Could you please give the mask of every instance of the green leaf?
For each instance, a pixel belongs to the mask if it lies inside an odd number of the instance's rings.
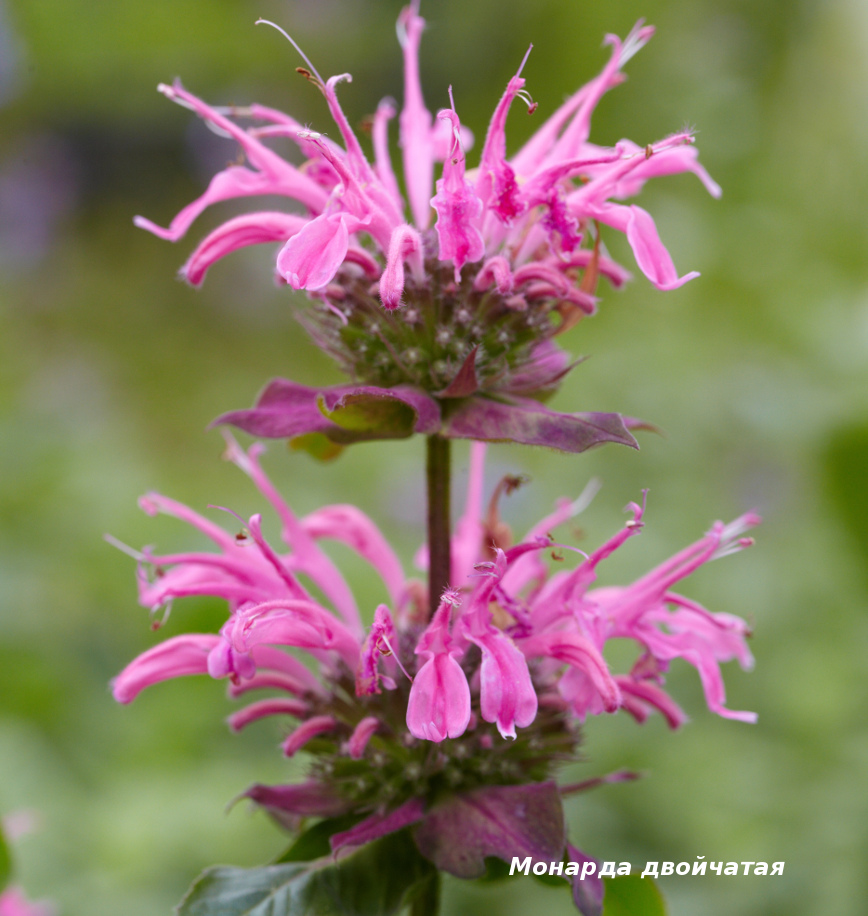
[[[486,869],[486,873],[477,880],[481,883],[485,883],[498,882],[510,877],[510,865],[501,858],[493,856],[489,856],[484,858]]]
[[[11,854],[9,848],[2,830],[2,825],[0,825],[0,890],[4,889],[10,878],[12,870],[12,863]]]
[[[666,909],[663,897],[653,880],[636,875],[625,875],[614,878],[604,878],[605,888],[602,916],[666,916]]]
[[[300,834],[289,847],[273,864],[292,862],[308,862],[331,855],[330,837],[334,834],[347,830],[354,826],[360,819],[359,815],[352,814],[340,817],[330,818],[322,820]]]
[[[330,856],[308,863],[291,862],[250,869],[230,867],[217,867],[206,870],[194,883],[177,909],[178,916],[390,916],[412,901],[429,898],[432,886],[436,881],[436,869],[419,854],[407,830],[382,838],[337,861]]]
[[[373,395],[365,393],[343,395],[339,406],[329,411],[321,397],[319,401],[319,409],[324,416],[343,430],[356,435],[350,437],[351,440],[362,438],[405,438],[413,435],[417,413],[408,403],[387,394]],[[337,436],[336,441],[342,441]]]
[[[344,446],[335,442],[323,433],[319,432],[311,432],[290,439],[288,443],[290,449],[297,451],[304,451],[321,461],[331,461],[342,453]]]

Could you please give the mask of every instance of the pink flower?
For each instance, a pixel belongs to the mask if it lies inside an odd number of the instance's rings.
[[[461,736],[467,728],[471,715],[471,698],[466,676],[455,658],[463,655],[462,648],[454,644],[449,632],[450,613],[455,602],[453,595],[447,594],[415,647],[415,654],[425,659],[415,677],[410,693],[407,710],[407,725],[412,736],[437,742]]]

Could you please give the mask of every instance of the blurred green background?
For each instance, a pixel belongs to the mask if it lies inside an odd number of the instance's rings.
[[[451,82],[460,114],[481,142],[490,113],[530,40],[536,45],[524,74],[540,112],[530,120],[517,105],[508,123],[512,150],[566,95],[603,66],[602,34],[625,33],[640,16],[659,27],[653,42],[628,65],[629,81],[603,99],[591,138],[609,144],[626,135],[642,145],[689,124],[697,127],[702,160],[725,191],[716,203],[690,175],[654,181],[642,196],[681,272],[697,268],[703,276],[675,293],[657,293],[640,274],[624,293],[604,289],[600,314],[570,332],[564,346],[593,358],[576,370],[552,404],[563,410],[616,410],[658,423],[666,436],[643,435],[641,453],[609,447],[580,457],[502,446],[490,449],[490,484],[504,471],[525,471],[535,482],[508,501],[506,515],[519,531],[596,474],[605,486],[580,523],[591,546],[621,526],[623,505],[649,487],[647,529],[607,565],[605,582],[636,575],[701,534],[711,521],[757,507],[766,518],[755,549],[703,569],[684,590],[713,609],[738,613],[755,622],[756,671],[726,670],[730,706],[760,712],[756,727],[715,718],[705,710],[694,669],[677,664],[668,683],[693,720],[675,735],[657,717],[640,728],[624,715],[596,719],[586,728],[585,762],[564,775],[573,780],[628,765],[648,773],[638,784],[606,787],[568,803],[573,842],[604,860],[786,860],[784,877],[675,878],[662,882],[674,916],[853,914],[868,900],[866,656],[867,651],[868,272],[866,266],[868,8],[859,0],[610,0],[606,3],[509,0],[426,0],[422,69],[429,108],[443,106]],[[294,296],[273,286],[271,246],[238,253],[215,267],[198,293],[173,280],[196,239],[236,209],[226,204],[201,219],[188,239],[174,247],[132,227],[135,212],[165,225],[237,151],[153,90],[175,76],[212,103],[261,101],[335,135],[321,98],[294,73],[297,56],[275,32],[252,25],[262,15],[289,28],[322,73],[353,72],[340,97],[354,124],[402,87],[393,0],[167,0],[99,2],[0,0],[0,811],[34,809],[42,826],[16,846],[19,877],[32,896],[53,897],[64,916],[167,914],[197,871],[217,861],[246,865],[266,861],[284,841],[263,816],[224,806],[252,781],[287,781],[302,770],[279,756],[279,728],[266,722],[232,737],[221,721],[230,710],[220,684],[197,678],[153,688],[127,709],[112,703],[108,679],[156,639],[136,602],[133,562],[101,540],[108,531],[127,543],[173,549],[191,543],[183,525],[139,513],[135,497],[152,487],[202,510],[214,502],[248,515],[261,507],[247,479],[220,459],[222,440],[204,426],[225,409],[247,406],[268,377],[284,374],[310,384],[337,382],[336,370],[313,350],[292,318]],[[300,513],[328,502],[357,501],[400,546],[408,569],[421,533],[421,441],[359,446],[327,466],[273,443],[265,464]],[[469,915],[494,902],[501,913],[572,912],[569,898],[524,879],[496,889],[447,883],[445,912]],[[218,627],[224,612],[215,602],[179,602],[163,634]],[[381,597],[365,570],[351,563],[349,573],[368,608]],[[609,250],[636,269],[623,240],[608,232]],[[460,489],[467,447],[457,447]]]

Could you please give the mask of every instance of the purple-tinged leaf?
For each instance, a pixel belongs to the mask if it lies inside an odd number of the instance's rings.
[[[622,416],[623,423],[630,431],[635,429],[652,432],[665,437],[664,431],[658,426],[648,421],[633,417]]]
[[[603,785],[624,782],[633,781],[641,778],[642,774],[634,771],[626,770],[621,769],[602,776],[592,778],[579,782],[559,786],[559,790],[562,796],[589,790]]]
[[[274,379],[266,386],[253,408],[233,411],[223,414],[213,421],[212,425],[233,425],[252,435],[267,438],[291,438],[313,432],[327,432],[333,425],[319,410],[317,399],[319,390],[284,379]]]
[[[421,391],[405,386],[382,388],[371,386],[341,386],[319,389],[301,385],[286,379],[276,379],[269,383],[253,408],[229,412],[218,417],[212,425],[231,424],[254,436],[296,439],[303,436],[310,436],[300,447],[314,446],[314,453],[323,452],[327,458],[334,456],[330,451],[322,449],[322,434],[335,444],[344,445],[366,440],[409,437],[414,431],[428,434],[438,431],[440,426],[440,412],[436,401]]]
[[[479,390],[479,384],[475,369],[475,362],[478,349],[478,344],[469,352],[458,372],[446,388],[441,391],[437,392],[437,396],[443,398],[462,398],[471,396]]]
[[[299,820],[305,817],[334,817],[344,814],[347,810],[346,802],[323,785],[315,782],[272,786],[255,784],[242,794],[242,798],[249,798],[263,809],[279,824],[291,830],[297,829]]]
[[[577,848],[568,843],[567,848],[569,858],[571,862],[575,862],[582,866],[588,862],[593,862],[596,866],[595,873],[582,878],[581,874],[584,869],[579,868],[579,874],[572,878],[572,885],[574,902],[582,916],[601,916],[604,896],[604,881],[598,874],[600,863]]]
[[[311,432],[289,440],[289,447],[295,451],[304,451],[322,462],[330,461],[338,457],[344,451],[344,446],[333,441],[325,433],[317,432]]]
[[[351,433],[368,434],[381,438],[408,437],[414,432],[433,433],[440,429],[440,411],[435,401],[423,392],[403,386],[392,388],[383,388],[372,386],[326,388],[321,393],[318,400],[320,411],[331,421],[342,429]]]
[[[350,829],[342,832],[334,833],[330,839],[331,849],[336,853],[342,848],[348,846],[359,846],[419,822],[424,816],[425,804],[422,798],[414,797],[389,813],[371,815]]]
[[[534,400],[518,397],[509,401],[478,397],[467,401],[447,417],[444,423],[443,435],[455,438],[467,438],[485,441],[512,441],[524,444],[539,445],[573,453],[581,452],[594,446],[609,442],[639,447],[619,414],[595,413],[560,413],[550,410]]]
[[[560,382],[571,370],[584,361],[585,356],[571,361],[569,354],[562,350],[552,340],[544,340],[534,347],[531,359],[520,368],[509,375],[503,390],[508,394],[519,396],[532,395],[537,399],[554,392]]]
[[[434,806],[414,832],[416,843],[423,855],[441,869],[461,878],[477,878],[486,873],[485,858],[493,855],[508,862],[515,856],[532,858],[534,862],[561,861],[565,843],[565,827],[560,794],[553,782],[515,786],[497,786],[452,796]]]

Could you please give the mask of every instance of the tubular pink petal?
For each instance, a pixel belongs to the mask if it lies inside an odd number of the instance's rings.
[[[610,712],[616,711],[620,705],[621,697],[619,688],[609,671],[608,666],[597,648],[586,638],[576,633],[558,632],[529,637],[518,641],[519,647],[526,657],[548,656],[578,668],[588,676],[599,694],[605,711]]]
[[[364,755],[365,750],[369,741],[380,725],[379,719],[374,716],[367,716],[360,721],[356,726],[347,742],[346,749],[350,757],[354,759],[361,759]]]
[[[641,156],[640,163],[625,180],[618,183],[613,196],[622,199],[637,194],[645,181],[651,178],[677,174],[687,171],[694,173],[699,179],[712,197],[719,198],[722,194],[722,190],[698,161],[698,151],[692,145],[680,145],[653,152],[653,155],[641,155],[644,151],[637,149]]]
[[[282,744],[283,753],[287,757],[291,757],[310,741],[322,734],[335,730],[338,725],[337,719],[327,715],[313,716],[304,722],[289,735]]]
[[[362,647],[359,664],[356,673],[355,691],[357,696],[369,695],[380,692],[380,682],[390,690],[396,688],[393,680],[379,672],[378,663],[381,656],[387,656],[398,650],[400,644],[389,609],[381,603],[375,611],[373,623]],[[404,670],[399,658],[395,657],[396,665]]]
[[[276,241],[284,241],[296,234],[308,223],[307,219],[296,215],[273,212],[259,212],[230,219],[201,241],[181,270],[181,274],[192,286],[200,286],[208,269],[218,260],[241,247]]]
[[[393,602],[397,602],[404,584],[404,574],[397,556],[373,521],[359,509],[351,505],[330,505],[312,513],[301,520],[305,530],[313,539],[328,538],[337,540],[347,545],[371,564],[380,575]]]
[[[640,21],[634,28],[622,44],[616,36],[607,36],[606,43],[613,45],[613,53],[600,75],[574,93],[537,131],[513,159],[513,166],[519,174],[528,175],[545,163],[573,157],[587,140],[592,112],[604,93],[621,82],[623,78],[619,70],[653,35],[653,27],[643,27]]]
[[[407,712],[407,725],[411,734],[418,738],[440,743],[447,738],[459,738],[466,730],[470,719],[471,707],[470,692],[466,677],[458,662],[450,654],[441,653],[431,657],[416,674],[409,696]]]
[[[482,508],[484,477],[484,461],[487,447],[485,443],[473,441],[470,448],[470,462],[464,510],[456,525],[451,544],[451,581],[458,587],[464,586],[480,555],[484,530],[482,522]]]
[[[282,650],[267,646],[255,646],[251,653],[257,668],[266,669],[263,674],[274,672],[281,673],[291,679],[302,687],[302,692],[316,693],[322,695],[326,693],[325,689],[310,669],[300,661]]]
[[[514,285],[514,280],[509,263],[505,257],[498,255],[486,260],[477,274],[473,285],[475,290],[482,291],[493,285],[499,293],[504,294],[512,292]]]
[[[487,721],[496,723],[502,737],[516,738],[515,726],[526,727],[535,720],[538,703],[525,658],[510,639],[492,627],[486,635],[477,638],[468,637],[482,649],[482,659],[480,672],[481,706],[482,717]]]
[[[225,550],[234,550],[237,546],[235,539],[216,524],[205,518],[181,503],[153,492],[149,493],[139,499],[140,508],[149,515],[153,516],[160,513],[172,516],[191,525],[203,533],[219,547]]]
[[[670,255],[660,239],[653,218],[643,209],[635,205],[628,206],[611,204],[606,204],[594,215],[602,222],[620,229],[625,232],[639,267],[657,289],[666,291],[675,289],[692,279],[699,277],[699,272],[691,272],[679,278]]]
[[[643,703],[654,707],[663,715],[671,729],[677,729],[688,721],[688,717],[678,705],[660,688],[653,684],[646,681],[637,681],[627,676],[617,676],[615,679],[622,692],[622,698],[626,706],[628,695],[637,698]]]
[[[261,532],[261,515],[253,515],[248,524],[248,530],[250,535],[265,561],[269,564],[286,588],[288,596],[302,600],[309,600],[310,596],[290,571],[288,566],[273,550],[265,540]]]
[[[361,267],[365,274],[372,279],[379,277],[381,272],[381,266],[377,260],[365,250],[354,246],[349,246],[345,260],[345,263],[352,263]]]
[[[622,43],[617,35],[606,35],[605,43],[611,45],[613,49],[612,56],[598,77],[591,81],[585,88],[587,90],[570,123],[564,130],[549,158],[566,158],[577,154],[582,145],[586,143],[590,132],[590,123],[593,110],[606,92],[621,83],[624,78],[621,69],[650,39],[654,33],[654,27],[644,26],[641,19],[633,28]]]
[[[454,136],[451,124],[439,118],[434,121],[431,134],[434,162],[444,162],[452,156],[452,150],[454,143]],[[474,135],[465,125],[461,124],[458,127],[458,138],[461,148],[465,153],[473,149]]]
[[[417,228],[421,231],[426,229],[430,221],[430,197],[433,178],[433,167],[432,118],[424,103],[421,87],[418,56],[421,36],[425,23],[414,5],[403,8],[398,20],[399,37],[403,51],[404,63],[404,106],[399,117],[400,133],[400,143],[403,152],[404,174],[411,211]]]
[[[296,568],[312,578],[315,583],[319,586],[354,633],[361,635],[363,630],[355,601],[349,588],[335,565],[318,546],[264,473],[258,459],[265,447],[255,442],[246,453],[230,434],[224,434],[227,444],[226,457],[247,474],[276,511],[282,524],[282,536],[284,541],[294,552],[298,558]]]
[[[624,285],[633,276],[626,269],[609,258],[598,255],[597,264],[598,271],[609,280],[616,288]],[[574,268],[587,268],[594,257],[592,249],[583,249],[573,252],[565,261],[559,261],[557,265],[562,269]]]
[[[352,82],[352,76],[348,72],[328,78],[324,86],[324,92],[331,114],[341,133],[346,147],[346,157],[349,164],[358,179],[368,181],[373,175],[372,170],[350,125],[337,100],[336,87],[340,82]]]
[[[325,286],[335,275],[346,255],[349,243],[349,235],[343,214],[329,216],[323,215],[307,223],[302,230],[288,240],[278,255],[277,268],[281,276],[295,289],[318,290]]]
[[[219,636],[207,634],[187,634],[171,638],[139,655],[112,682],[112,692],[116,701],[126,704],[131,702],[144,689],[153,684],[176,677],[208,673],[207,659],[209,653],[220,640]]]
[[[254,646],[265,644],[331,650],[338,654],[350,669],[354,670],[358,662],[360,649],[359,641],[346,627],[324,609],[312,602],[288,599],[271,601],[238,612],[232,621],[231,640],[235,649],[240,652],[249,652]]]
[[[460,147],[458,117],[453,110],[443,110],[437,116],[451,121],[454,138],[452,156],[444,162],[443,177],[436,183],[437,193],[430,201],[439,216],[436,225],[439,243],[439,258],[444,261],[453,260],[456,283],[460,281],[460,272],[464,264],[477,261],[485,254],[485,244],[476,224],[483,211],[483,204],[464,175],[464,156]]]
[[[300,200],[315,213],[325,206],[327,196],[324,190],[305,177],[303,187],[297,187],[293,182],[279,181],[270,176],[255,172],[243,166],[231,166],[214,176],[204,194],[181,210],[172,221],[167,230],[140,215],[134,218],[135,225],[169,241],[176,241],[183,237],[196,218],[211,205],[226,200],[242,197],[278,194]],[[314,194],[307,186],[317,189]]]
[[[380,102],[373,119],[372,132],[372,139],[375,155],[375,170],[378,178],[393,200],[395,206],[398,211],[403,211],[404,204],[395,174],[392,167],[388,144],[388,122],[396,115],[396,110],[393,100],[385,99]]]
[[[162,84],[158,89],[170,99],[178,102],[227,133],[241,145],[248,159],[258,172],[242,166],[232,166],[215,175],[205,193],[179,212],[168,229],[162,229],[150,221],[138,216],[135,221],[136,225],[172,242],[181,238],[198,215],[211,204],[234,197],[267,194],[279,194],[297,199],[316,214],[326,205],[327,195],[322,188],[292,165],[270,150],[224,115],[185,90],[177,83],[171,87]]]
[[[490,603],[508,565],[507,556],[501,548],[495,548],[495,562],[476,564],[481,575],[468,607],[460,617],[460,633],[468,640],[478,646],[482,654],[480,672],[481,712],[484,720],[496,723],[502,737],[515,738],[515,726],[525,727],[534,720],[537,710],[537,698],[525,658],[509,637],[492,625]]]
[[[252,691],[264,689],[277,689],[299,697],[308,691],[306,685],[299,680],[284,672],[278,671],[261,670],[257,668],[256,672],[251,678],[234,683],[229,684],[228,693],[230,697],[237,698]],[[254,655],[254,663],[258,665],[258,661]],[[265,647],[258,646],[255,648],[260,649]]]
[[[227,723],[232,731],[240,731],[248,725],[263,718],[275,715],[289,715],[300,719],[308,713],[308,705],[302,701],[283,698],[270,698],[255,702],[234,713],[227,718]]]
[[[240,650],[233,646],[227,634],[232,629],[232,617],[221,629],[221,638],[209,653],[207,661],[207,669],[210,676],[216,679],[229,678],[236,681],[252,678],[255,674],[256,668],[250,653],[244,649]]]
[[[504,224],[508,225],[526,209],[519,198],[519,191],[514,171],[506,160],[506,145],[505,132],[507,115],[512,102],[525,85],[525,81],[520,75],[529,54],[530,47],[516,74],[510,81],[492,117],[481,156],[476,186],[476,191],[484,206],[497,215]]]
[[[447,593],[419,640],[414,653],[427,659],[414,678],[408,701],[407,724],[411,733],[416,737],[437,742],[461,736],[467,728],[471,712],[470,690],[465,674],[454,656],[464,654],[460,648],[453,648],[449,627],[453,597]]]
[[[392,232],[385,268],[380,279],[380,297],[385,309],[392,311],[400,305],[405,283],[404,262],[409,259],[413,267],[413,272],[418,276],[422,269],[421,253],[422,249],[422,241],[418,231],[404,223]]]

